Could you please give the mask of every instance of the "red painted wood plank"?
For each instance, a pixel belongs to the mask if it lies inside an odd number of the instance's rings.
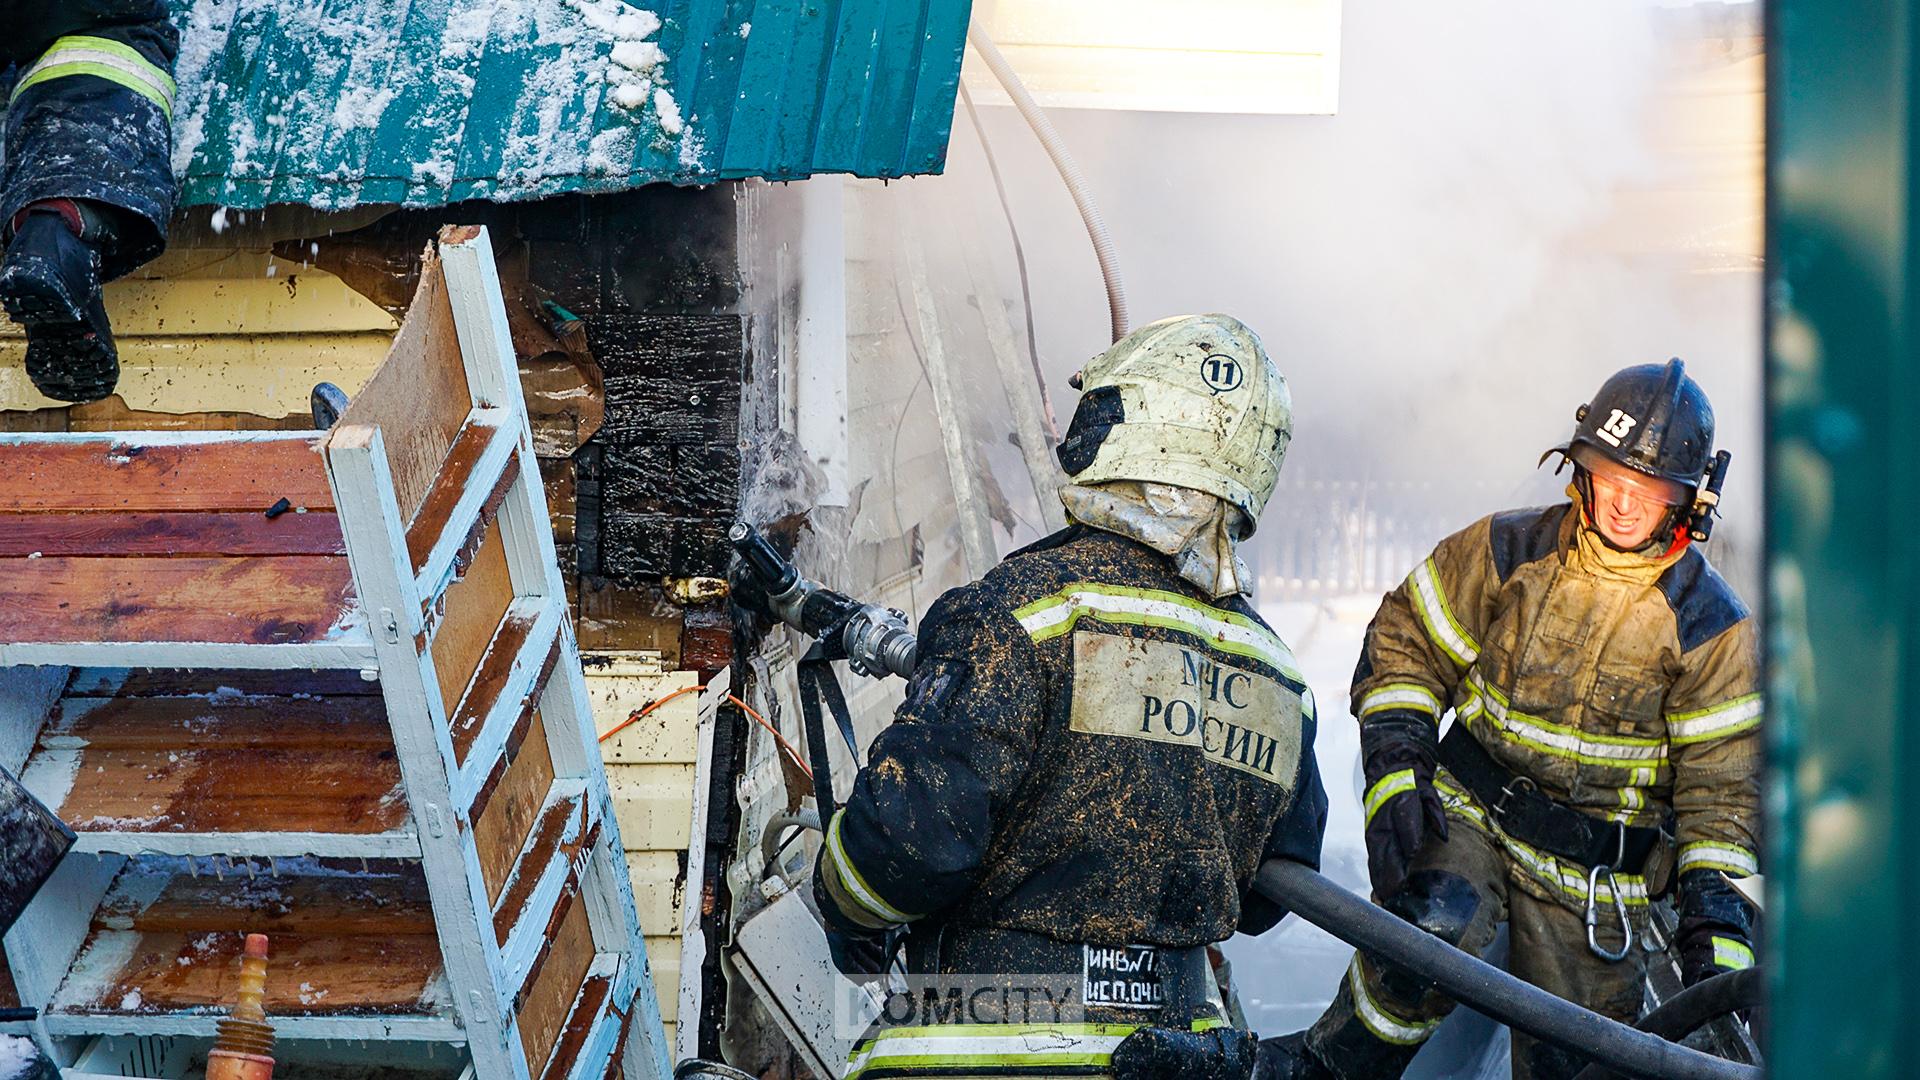
[[[50,556],[227,555],[345,555],[345,546],[336,514],[330,510],[304,513],[285,513],[271,519],[259,512],[184,513],[180,512],[0,514],[0,557],[39,555]]]
[[[197,642],[254,644],[309,643],[342,636],[336,629],[351,608],[352,580],[347,558],[328,556],[267,556],[248,558],[105,558],[57,557],[0,559],[0,642]]]
[[[217,438],[206,441],[140,443],[135,435],[124,440],[44,441],[23,440],[0,443],[0,511],[131,511],[232,510],[262,512],[284,497],[296,508],[332,509],[335,503],[319,449],[322,432],[307,437],[258,439]]]

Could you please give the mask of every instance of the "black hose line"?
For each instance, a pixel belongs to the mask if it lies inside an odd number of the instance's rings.
[[[1765,983],[1761,968],[1749,968],[1714,976],[1676,994],[1644,1017],[1635,1025],[1637,1029],[1670,1040],[1682,1039],[1712,1020],[1739,1010],[1759,1007],[1764,1001]],[[1618,1074],[1602,1065],[1594,1064],[1582,1070],[1574,1080],[1615,1080]]]
[[[1431,981],[1449,997],[1515,1029],[1597,1061],[1622,1074],[1644,1080],[1761,1080],[1761,1069],[1705,1054],[1616,1022],[1546,992],[1453,947],[1337,885],[1302,864],[1276,859],[1264,863],[1255,876],[1256,889],[1288,910],[1355,947],[1392,958],[1395,964]]]

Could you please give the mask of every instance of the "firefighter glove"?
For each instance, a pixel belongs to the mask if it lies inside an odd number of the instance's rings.
[[[1413,857],[1430,834],[1446,840],[1447,828],[1444,809],[1433,782],[1438,740],[1436,721],[1424,714],[1395,710],[1370,717],[1361,727],[1363,772],[1368,785],[1364,799],[1369,872],[1376,897],[1383,898],[1395,891],[1407,876]]]
[[[821,873],[816,869],[812,883],[814,905],[821,917],[833,966],[844,975],[857,982],[870,981],[887,972],[907,935],[907,927],[903,925],[875,928],[862,925],[849,918],[840,908],[823,882]]]
[[[1754,965],[1752,909],[1722,873],[1716,870],[1694,869],[1679,876],[1679,926],[1675,941],[1684,985],[1689,987],[1714,975],[1750,967]]]

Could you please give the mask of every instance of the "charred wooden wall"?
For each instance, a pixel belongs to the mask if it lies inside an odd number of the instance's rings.
[[[490,230],[532,419],[558,546],[573,591],[581,646],[586,651],[657,649],[670,664],[711,674],[732,661],[732,635],[724,599],[686,606],[673,601],[672,580],[723,575],[728,560],[723,537],[739,502],[741,461],[739,415],[749,347],[736,248],[734,192],[730,184],[702,189],[650,187],[616,195],[568,196],[524,204],[471,203],[436,209],[397,211],[352,232],[279,241],[275,253],[312,262],[397,315],[411,296],[420,252],[443,223],[483,224]]]

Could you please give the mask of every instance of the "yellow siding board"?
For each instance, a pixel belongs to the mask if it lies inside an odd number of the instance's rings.
[[[642,930],[657,933],[676,933],[680,925],[677,902],[683,886],[678,882],[679,872],[678,859],[675,852],[630,852],[626,855],[637,904]]]
[[[645,947],[656,990],[663,1021],[671,1022],[677,1020],[677,1004],[680,973],[681,941],[678,936],[650,935],[645,937]]]
[[[671,1046],[679,997],[683,891],[682,868],[691,829],[698,737],[699,694],[690,692],[665,701],[636,723],[600,744],[657,996]],[[605,734],[628,717],[680,689],[699,685],[696,672],[664,670],[657,655],[611,654],[588,657],[587,686],[598,733]]]
[[[392,316],[330,275],[312,270],[300,271],[296,264],[290,274],[238,280],[172,279],[129,279],[111,283],[105,290],[110,319],[117,333],[131,335],[209,335],[378,331],[391,335],[399,328]]]
[[[382,361],[390,345],[390,334],[368,333],[137,338],[119,340],[122,374],[117,390],[129,409],[167,413],[246,412],[275,417],[306,413],[314,383],[332,381],[350,394],[358,392]],[[39,396],[23,371],[24,340],[0,338],[0,410],[53,408],[62,404]]]
[[[697,756],[698,693],[686,693],[660,704],[641,719],[600,744],[602,758],[608,765],[676,763],[692,764]],[[697,684],[697,672],[678,671],[652,675],[591,674],[587,682],[598,732],[603,734],[674,691]]]
[[[240,258],[218,251],[199,252],[211,266],[177,260],[179,276],[129,278],[108,285],[105,294],[124,370],[117,391],[129,410],[172,413],[241,412],[276,418],[306,413],[313,384],[327,380],[355,393],[384,359],[396,326],[392,317],[329,274],[290,263],[262,263],[263,256]],[[34,391],[22,368],[24,338],[21,329],[0,316],[0,410],[24,410],[59,407]],[[263,265],[272,265],[276,276],[263,276]],[[216,269],[235,276],[208,276]]]
[[[648,765],[611,764],[607,769],[612,797],[623,843],[628,850],[685,850],[690,838],[695,766],[674,764]]]

